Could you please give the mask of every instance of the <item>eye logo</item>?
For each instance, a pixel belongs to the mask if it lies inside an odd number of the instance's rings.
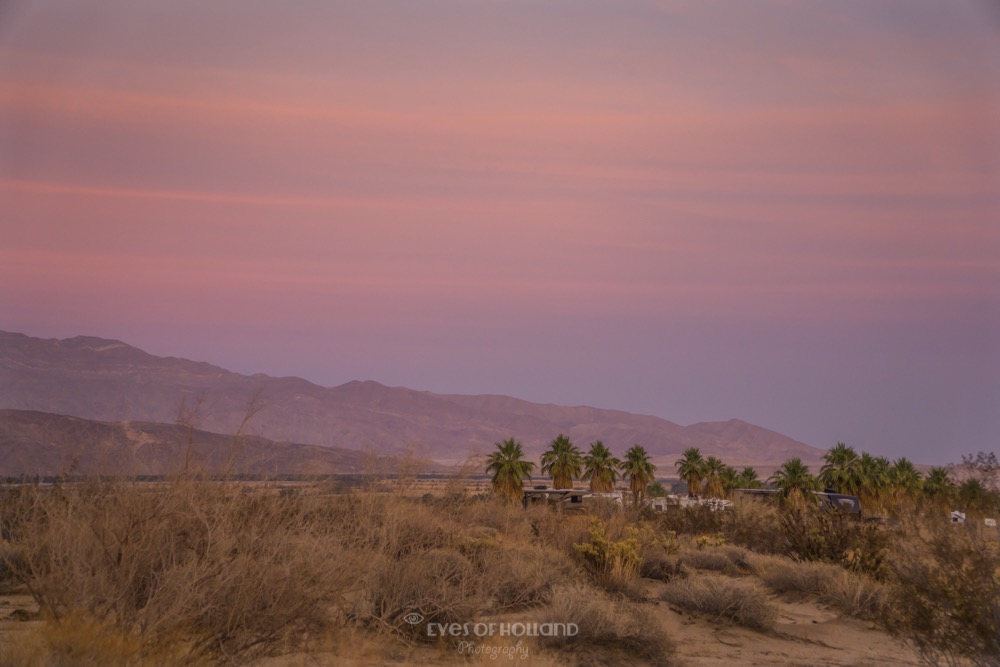
[[[424,618],[420,613],[412,612],[403,617],[403,620],[412,625],[418,624],[424,620]]]

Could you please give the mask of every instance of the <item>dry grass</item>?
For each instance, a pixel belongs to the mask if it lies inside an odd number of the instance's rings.
[[[831,586],[833,581],[843,572],[842,568],[832,564],[817,562],[795,562],[788,559],[771,556],[755,556],[751,559],[762,583],[773,592],[782,595],[794,594],[819,596]]]
[[[751,558],[753,566],[763,584],[774,593],[787,596],[812,596],[849,616],[866,620],[876,619],[881,612],[885,594],[885,585],[874,580],[869,576],[848,571],[840,566],[818,562],[794,562],[787,559],[771,556],[758,555]]]
[[[886,602],[886,586],[865,575],[843,571],[830,581],[826,589],[822,592],[820,599],[847,615],[865,620],[876,620],[882,615]]]
[[[555,588],[552,602],[537,615],[538,623],[575,623],[580,631],[574,636],[561,635],[541,638],[541,644],[551,649],[560,649],[574,656],[574,665],[603,664],[600,654],[611,651],[610,664],[635,664],[637,660],[650,661],[658,665],[668,664],[675,649],[671,639],[649,610],[634,602],[614,601],[601,591],[584,585],[575,584]]]
[[[768,599],[760,585],[753,581],[714,575],[701,575],[668,583],[661,594],[662,599],[685,610],[704,614],[717,621],[724,621],[761,631],[770,630],[777,616],[776,608]]]
[[[735,576],[750,571],[751,567],[748,552],[743,548],[723,544],[698,547],[689,545],[681,549],[678,557],[681,564],[693,569],[718,572],[726,575]]]

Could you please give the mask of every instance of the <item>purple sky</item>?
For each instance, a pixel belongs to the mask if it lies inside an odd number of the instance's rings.
[[[956,461],[963,453],[997,449],[1000,427],[1000,9],[970,0],[747,1],[569,0],[321,2],[172,2],[16,0],[0,7],[0,328],[49,338],[88,334],[122,339],[152,353],[206,360],[236,371],[300,376],[328,386],[359,378],[439,392],[508,394],[534,401],[618,408],[687,423],[739,417],[823,448],[842,440],[863,450],[930,463]]]

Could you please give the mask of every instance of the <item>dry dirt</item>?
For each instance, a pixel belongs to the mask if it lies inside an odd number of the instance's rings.
[[[847,666],[920,665],[915,653],[869,623],[846,617],[810,601],[790,602],[774,599],[780,613],[771,633],[763,633],[736,626],[715,624],[707,620],[665,608],[665,615],[670,633],[677,643],[677,663],[683,665],[715,666],[746,665]]]

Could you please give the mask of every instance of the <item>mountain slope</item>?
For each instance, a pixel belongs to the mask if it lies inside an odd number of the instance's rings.
[[[0,333],[0,408],[36,410],[104,421],[175,422],[183,405],[195,427],[217,433],[235,433],[247,412],[247,404],[258,392],[266,407],[250,422],[252,432],[273,440],[354,449],[370,447],[387,454],[414,450],[419,455],[448,463],[491,450],[492,444],[511,435],[521,440],[530,454],[536,457],[556,434],[565,433],[583,447],[599,438],[620,454],[633,443],[642,443],[665,472],[686,447],[700,447],[705,455],[714,454],[735,465],[774,465],[793,455],[810,462],[819,460],[821,451],[774,432],[738,420],[698,424],[686,427],[655,417],[589,407],[570,407],[532,403],[511,397],[446,395],[356,381],[328,389],[295,377],[243,376],[203,362],[153,356],[119,341],[82,336],[64,340],[35,338],[15,333]]]
[[[277,442],[255,436],[235,437],[189,429],[180,425],[149,422],[102,422],[42,412],[2,409],[0,413],[0,476],[79,474],[169,475],[181,472],[185,469],[211,474],[252,474],[257,475],[355,473],[364,471],[368,457],[361,451]],[[389,471],[394,467],[393,460],[381,459],[375,465]]]

